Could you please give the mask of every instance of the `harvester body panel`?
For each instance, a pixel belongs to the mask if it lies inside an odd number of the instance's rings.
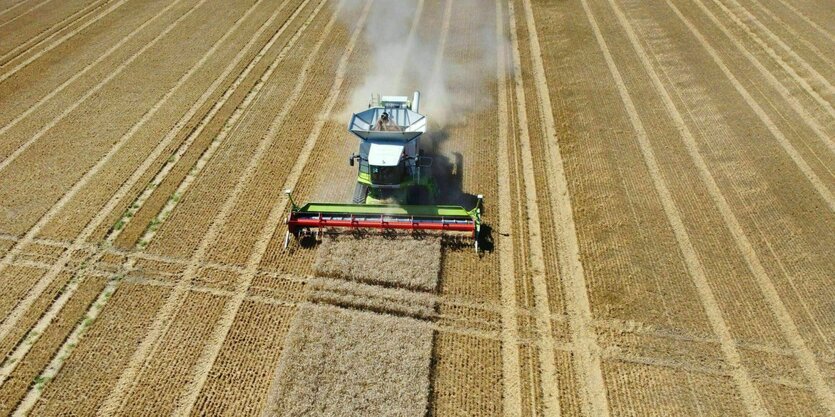
[[[359,162],[357,181],[352,204],[332,203],[309,203],[298,207],[290,197],[291,211],[287,219],[288,231],[285,247],[291,234],[297,236],[314,230],[318,233],[324,229],[378,229],[467,233],[472,236],[478,250],[478,237],[481,226],[481,195],[475,208],[468,210],[460,206],[425,204],[428,198],[434,203],[437,189],[430,173],[432,159],[423,157],[419,145],[419,138],[427,130],[427,117],[417,112],[421,94],[415,92],[413,101],[405,96],[373,96],[368,109],[352,115],[347,129],[360,139],[359,154],[351,154],[349,163]]]

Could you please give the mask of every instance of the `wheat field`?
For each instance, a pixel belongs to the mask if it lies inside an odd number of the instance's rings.
[[[0,0],[0,415],[278,416],[283,415],[514,416],[835,416],[835,9],[828,0],[242,0]],[[436,237],[333,235],[327,230],[313,246],[294,242],[284,250],[289,188],[296,201],[350,202],[357,173],[345,160],[359,145],[345,128],[352,112],[363,110],[371,93],[407,95],[421,90],[421,111],[430,121],[420,146],[431,155],[441,203],[472,206],[476,194],[484,195],[483,252]]]

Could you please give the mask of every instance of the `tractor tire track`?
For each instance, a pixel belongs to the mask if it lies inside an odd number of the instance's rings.
[[[83,329],[87,324],[82,322],[74,330],[41,376],[44,380],[50,380],[55,377],[62,367],[64,360],[74,348],[83,333]],[[241,73],[231,88],[239,86],[245,78],[260,60],[260,59],[279,37],[285,28],[292,22],[303,7],[298,7],[292,17],[288,19],[258,54]],[[99,296],[98,300],[84,317],[90,317],[92,322],[106,303],[110,296],[118,289],[120,280],[118,275],[112,279]],[[226,69],[224,73],[216,80],[214,88],[218,85],[220,81],[226,78],[232,69],[236,67],[236,63],[242,58],[260,36],[255,35]],[[24,411],[33,406],[39,397],[41,390],[32,388],[27,395],[20,410]],[[205,102],[213,88],[209,88],[204,97],[192,108],[192,112],[183,117],[183,120],[190,118],[193,111],[200,107],[201,101]],[[269,27],[282,8],[278,7],[268,22],[262,26],[261,31]],[[114,229],[105,241],[113,241],[120,231]],[[98,261],[105,252],[100,252],[94,259],[94,263]],[[246,100],[241,105],[244,110],[250,100]],[[256,94],[260,90],[261,82],[255,90]],[[249,94],[246,99],[250,99],[255,95]],[[229,97],[231,93],[227,91],[225,98]],[[129,271],[132,262],[126,266]],[[302,30],[296,33],[297,38]],[[267,78],[272,71],[268,70]],[[161,174],[168,172],[162,169]],[[219,105],[224,104],[222,99]],[[172,132],[176,134],[176,129]]]
[[[171,2],[156,14],[118,41],[101,56],[83,68],[25,110],[0,129],[0,136],[5,134],[23,120],[38,110],[47,102],[63,91],[70,85],[121,48],[135,37],[139,33],[159,19],[183,0],[176,0]],[[43,134],[39,131],[8,156],[0,162],[0,171],[22,153]],[[95,93],[94,89],[101,88],[106,81],[102,81],[81,98],[88,97]],[[132,62],[139,54],[139,51],[127,60]],[[47,127],[53,126],[58,123],[58,120],[53,120]]]
[[[43,6],[53,0],[42,0],[41,2],[26,10],[20,14],[10,19],[0,23],[0,29],[7,25],[22,17]]]
[[[512,69],[514,80],[513,92],[515,92],[516,114],[518,122],[515,128],[522,152],[521,158],[523,171],[527,181],[524,186],[528,227],[528,259],[531,265],[530,269],[531,279],[533,283],[534,303],[536,310],[536,324],[538,331],[542,336],[538,344],[539,371],[542,385],[541,390],[543,398],[543,414],[550,416],[561,416],[557,370],[552,327],[550,319],[551,313],[547,287],[545,257],[542,240],[542,228],[539,217],[539,209],[535,183],[538,177],[535,175],[528,126],[526,100],[522,78],[522,67],[519,46],[514,3],[508,2],[508,9],[512,56]]]
[[[767,114],[763,108],[754,99],[748,91],[733,74],[716,51],[698,30],[691,25],[687,26],[711,57],[713,61],[725,75],[737,91],[756,114],[779,144],[801,171],[826,204],[830,211],[835,211],[835,198],[826,185],[817,175]],[[688,22],[676,7],[674,10],[683,22]]]
[[[271,17],[259,30],[241,50],[236,57],[226,68],[204,95],[183,118],[183,120],[192,117],[195,110],[203,105],[243,58],[263,32],[270,26],[283,8],[279,7]],[[51,266],[47,274],[47,278],[60,272],[69,260],[69,257],[82,247],[92,231],[96,229],[104,216],[112,210],[112,204],[101,210],[99,214],[87,227],[75,242],[71,243],[56,264]],[[225,103],[232,93],[241,83],[242,79],[247,77],[251,70],[264,54],[275,42],[284,30],[280,29],[262,49],[259,54],[249,64],[220,100],[216,102],[212,110],[205,118],[210,119],[215,115],[218,108]],[[64,305],[72,296],[83,281],[83,277],[67,287],[62,293],[61,297],[55,300],[36,326],[45,327],[60,313]],[[27,353],[37,339],[39,333],[36,327],[27,339],[33,342],[25,345],[19,345],[12,357],[21,357]],[[150,164],[156,157],[146,159],[146,163],[135,172],[134,177],[123,186],[117,196],[123,195],[138,178],[139,174],[147,170]],[[169,134],[157,149],[162,150],[178,130],[174,129]],[[114,230],[106,237],[105,242],[112,242],[119,234],[121,230]],[[165,166],[154,180],[160,181],[170,170],[170,166]],[[96,264],[104,253],[103,251],[92,257],[92,263]],[[180,148],[188,148],[192,140],[186,140]],[[10,373],[14,368],[15,362],[11,362],[8,366]],[[0,372],[0,385],[2,385],[2,379],[7,374]],[[294,14],[282,28],[286,28],[288,23],[294,19]],[[201,129],[199,127],[193,136],[199,135]],[[114,196],[111,203],[118,201]],[[217,44],[224,43],[222,38]],[[169,165],[178,161],[169,161]],[[141,201],[134,204],[141,205]],[[234,29],[227,33],[233,33]]]
[[[125,368],[110,395],[105,401],[100,409],[100,414],[107,415],[117,411],[125,402],[133,390],[142,372],[143,366],[156,351],[162,336],[166,333],[181,300],[187,292],[188,288],[199,268],[199,262],[204,256],[210,245],[220,232],[223,223],[227,220],[236,201],[247,183],[246,179],[253,175],[255,166],[277,136],[274,129],[285,121],[290,108],[299,100],[309,68],[314,64],[319,50],[327,38],[337,19],[338,9],[330,19],[316,45],[309,55],[302,73],[303,79],[299,81],[292,97],[288,100],[280,113],[273,121],[267,140],[262,140],[247,170],[240,178],[235,188],[225,201],[219,213],[215,216],[215,220],[204,235],[189,264],[176,286],[155,318],[147,334],[132,356],[129,364]],[[140,240],[147,242],[153,239],[155,232],[151,230]],[[309,23],[314,18],[324,4],[322,2],[308,21]],[[299,38],[301,30],[294,39]]]
[[[718,6],[728,17],[756,43],[802,87],[804,91],[816,101],[831,117],[835,117],[835,111],[830,100],[820,94],[816,88],[810,84],[808,80],[800,74],[770,46],[764,41],[749,27],[737,16],[721,2],[716,2]],[[740,49],[743,49],[742,43],[734,37],[729,36],[733,41],[738,43]],[[704,11],[712,20],[719,21],[712,13]],[[722,23],[715,23],[724,32],[728,30]],[[823,90],[831,95],[833,91],[831,86]],[[700,8],[706,9],[705,5],[699,1]]]
[[[785,338],[792,347],[792,351],[799,361],[817,396],[830,412],[835,414],[835,396],[828,386],[822,371],[816,362],[815,356],[805,343],[795,323],[760,261],[750,241],[716,182],[699,150],[695,138],[652,65],[649,57],[628,20],[614,0],[608,0],[641,62],[645,71],[651,79],[654,87],[661,97],[667,114],[674,120],[689,155],[698,169],[700,178],[708,190],[714,203],[722,215],[725,224],[732,234],[736,243],[766,300],[773,315],[777,320]],[[667,4],[672,8],[676,7],[668,0]]]
[[[695,286],[712,328],[719,338],[721,350],[732,371],[733,379],[742,397],[745,406],[749,413],[756,415],[769,415],[764,402],[742,362],[738,349],[734,342],[717,300],[706,278],[703,266],[691,242],[677,206],[672,197],[657,161],[646,131],[635,107],[634,103],[594,16],[587,2],[582,0],[582,4],[613,78],[617,86],[633,127],[653,183],[669,223],[673,230],[686,266]],[[622,22],[625,18],[615,4],[609,4]]]
[[[783,84],[757,60],[755,56],[743,46],[741,40],[729,31],[704,4],[701,0],[696,0],[695,3],[710,19],[732,42],[737,48],[760,72],[772,87],[777,90],[784,99],[788,102],[790,106],[818,137],[823,144],[826,145],[830,152],[835,153],[835,141],[825,130],[809,111],[805,110],[801,104]],[[822,106],[820,107],[828,111],[829,116],[835,119],[835,110],[830,106]]]
[[[580,259],[580,251],[568,183],[559,145],[545,71],[535,20],[530,0],[523,0],[528,31],[538,102],[543,120],[546,134],[548,164],[552,171],[548,182],[552,197],[558,200],[552,203],[552,217],[558,224],[557,234],[560,275],[564,283],[572,337],[572,341],[577,347],[577,356],[575,362],[579,376],[582,380],[581,397],[592,415],[605,416],[610,413],[602,371],[600,348],[597,343],[597,337],[591,324],[592,315],[583,265]]]
[[[63,36],[48,46],[28,58],[1,75],[0,76],[0,84],[42,56],[65,42],[91,25],[95,23],[126,3],[129,0],[119,0],[93,19],[86,22],[82,25]],[[3,65],[6,66],[10,64],[8,63]],[[0,66],[0,70],[4,67]]]
[[[829,58],[826,53],[822,52],[817,45],[812,42],[803,34],[799,33],[796,28],[791,25],[764,5],[762,4],[760,0],[750,0],[762,13],[766,14],[769,18],[775,22],[793,37],[800,42],[817,57],[825,62],[830,67],[835,67],[835,61]],[[817,40],[817,38],[812,38],[813,40]]]
[[[62,32],[67,30],[77,23],[82,22],[90,15],[107,4],[111,0],[96,0],[74,12],[59,21],[44,28],[39,32],[28,37],[22,42],[0,55],[0,68],[1,68],[26,53],[34,50],[40,45],[56,37]],[[4,23],[1,27],[7,23]]]
[[[795,51],[763,24],[752,14],[735,0],[725,0],[729,2],[736,11],[741,11],[745,17],[747,21],[752,23],[764,33],[769,38],[787,53],[794,61],[798,65],[807,72],[812,79],[818,83],[818,87],[824,90],[824,99],[828,102],[833,99],[833,95],[835,95],[835,90],[829,80],[828,80],[815,69],[804,59],[798,55]],[[727,15],[736,21],[740,20],[734,11],[725,6],[722,0],[714,0],[715,3],[721,7]],[[762,42],[747,25],[740,21],[739,23],[749,34],[753,38],[759,42]],[[771,50],[767,46],[763,46],[767,50]]]
[[[512,231],[514,230],[513,221],[510,217],[500,217],[498,230],[499,234],[498,240],[500,261],[502,341],[502,360],[503,412],[505,416],[522,417],[520,361],[516,283],[517,269],[515,262]],[[512,205],[509,160],[509,144],[510,128],[506,62],[508,51],[504,46],[506,37],[501,0],[496,0],[496,19],[497,45],[501,45],[497,50],[498,110],[498,187],[499,199],[498,204],[500,213],[512,213]]]
[[[819,25],[812,20],[804,13],[791,4],[791,2],[787,1],[779,1],[780,4],[785,7],[802,20],[817,31],[827,39],[831,42],[835,43],[835,36],[824,28]]]
[[[2,161],[0,161],[0,173],[2,171],[49,131],[62,121],[70,114],[77,109],[86,101],[102,89],[112,80],[119,75],[137,59],[156,44],[196,10],[208,0],[200,0],[185,13],[167,27],[152,40],[146,44],[129,58],[111,72],[97,84],[69,106],[55,118],[39,130]],[[168,6],[172,7],[183,0],[176,0]],[[0,133],[4,133],[12,125],[7,125]],[[70,83],[66,83],[61,85],[64,89]],[[111,48],[110,53],[111,53],[119,48]],[[22,117],[14,119],[18,122]],[[42,99],[39,103],[44,103]],[[86,68],[92,68],[92,66]]]
[[[162,106],[187,80],[206,60],[205,55],[199,65],[194,66],[160,100],[115,143],[113,147],[64,194],[59,201],[30,228],[23,237],[0,261],[0,272],[5,271],[12,259],[19,255],[23,248],[32,242],[34,238],[83,187],[98,173],[129,140]],[[17,321],[40,294],[49,284],[54,274],[50,274],[37,282],[29,291],[26,297],[17,304],[12,312],[0,322],[0,340],[4,339]],[[176,23],[184,20],[195,10],[208,0],[202,0],[178,19]],[[172,24],[152,42],[146,46],[145,50],[154,44],[166,34],[175,28],[176,24]],[[68,250],[67,259],[71,256]],[[91,233],[93,228],[88,228]],[[153,160],[149,158],[146,162]]]
[[[198,367],[194,371],[193,378],[173,415],[179,417],[188,416],[191,412],[215,362],[254,278],[258,272],[258,268],[276,231],[281,223],[288,200],[286,196],[274,205],[253,249],[244,274],[236,285],[236,296],[228,302],[211,338],[197,363]],[[365,26],[373,1],[368,0],[355,24],[354,30],[337,67],[335,79],[325,102],[322,115],[317,121],[284,184],[284,189],[292,189],[298,181],[322,130],[338,99],[346,76],[349,60],[356,46],[357,41]]]
[[[11,5],[7,8],[1,11],[0,12],[0,16],[2,16],[21,6],[22,6],[32,0],[20,0],[15,3]]]

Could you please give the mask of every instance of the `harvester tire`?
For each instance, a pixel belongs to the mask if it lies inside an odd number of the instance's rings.
[[[368,186],[361,183],[357,183],[354,192],[352,202],[354,204],[365,204],[366,199],[368,191]]]

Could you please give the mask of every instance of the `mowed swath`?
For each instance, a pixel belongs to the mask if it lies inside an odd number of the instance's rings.
[[[288,382],[275,382],[276,369],[293,369],[287,360],[316,360],[296,352],[297,336],[287,336],[301,308],[333,304],[348,316],[377,317],[410,326],[431,344],[431,359],[408,369],[430,379],[416,387],[432,415],[835,415],[835,316],[832,312],[835,233],[835,12],[816,1],[736,0],[663,1],[423,0],[396,6],[381,0],[174,0],[0,0],[0,280],[0,413],[15,415],[277,415],[315,405],[275,401]],[[386,268],[409,265],[409,276],[440,270],[437,281],[365,278],[373,258],[359,260],[340,272],[340,262],[363,256],[363,241],[354,241],[316,268],[316,249],[283,246],[288,187],[297,200],[349,200],[356,170],[344,161],[358,143],[345,129],[346,116],[365,105],[356,101],[378,78],[402,95],[422,90],[421,109],[430,120],[427,143],[444,177],[438,188],[465,207],[484,194],[485,253],[442,243],[441,256],[419,272],[421,258],[384,263]],[[380,64],[379,50],[402,49],[401,60]],[[362,381],[362,373],[332,380],[327,389],[340,392],[339,381]]]

